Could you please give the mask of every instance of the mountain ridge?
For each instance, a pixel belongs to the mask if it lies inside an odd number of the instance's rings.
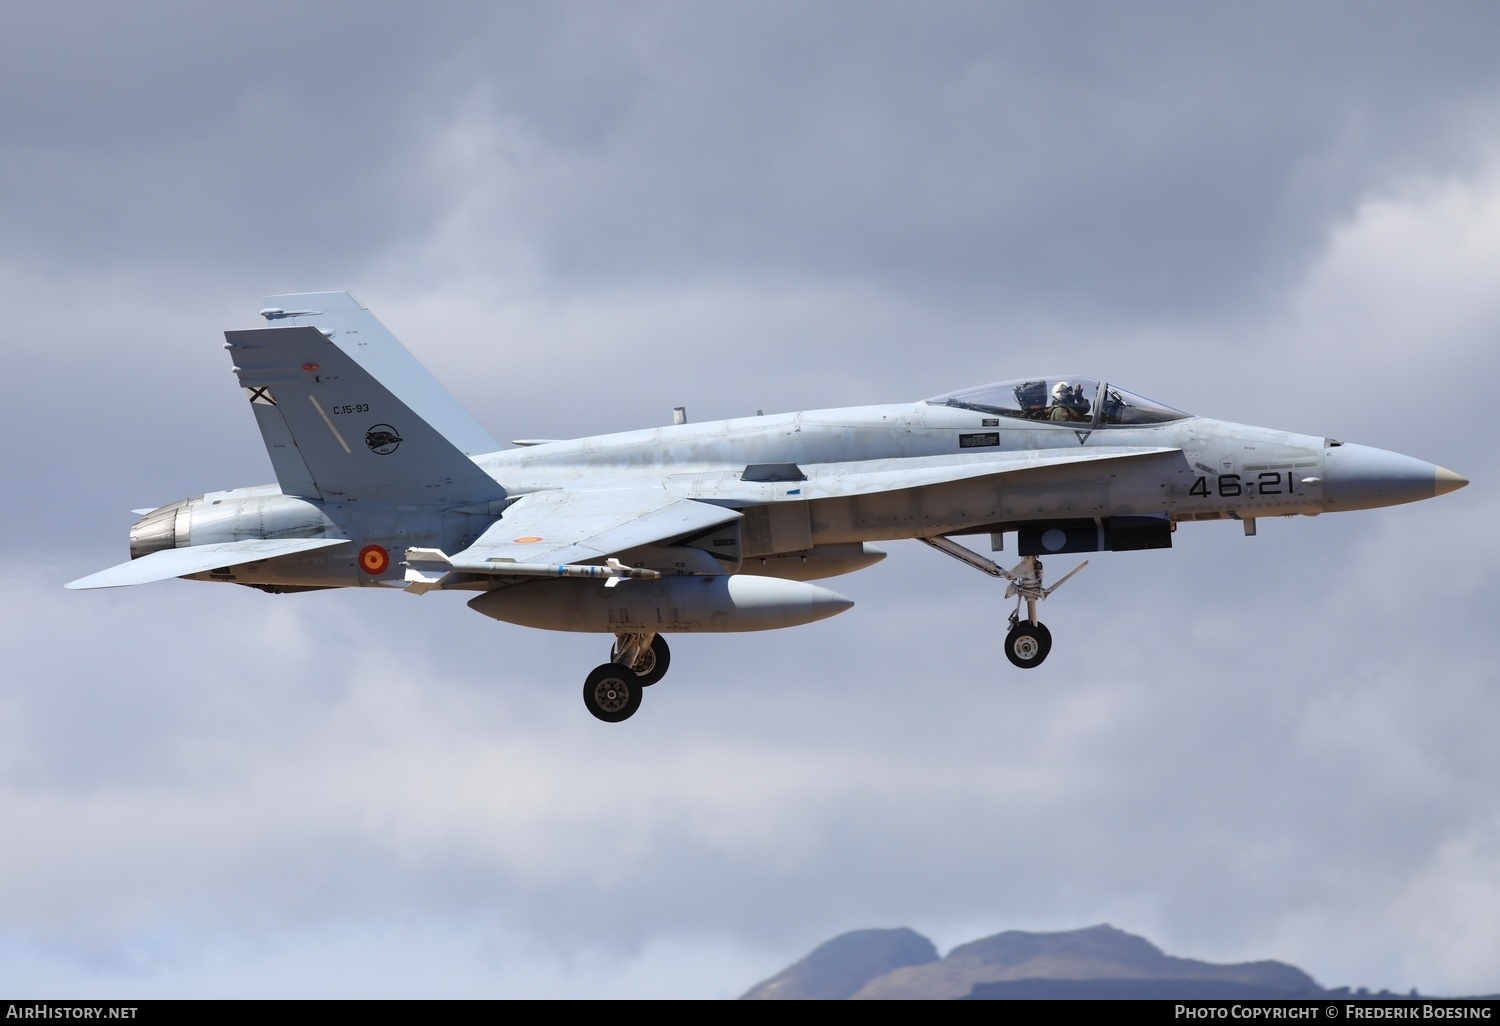
[[[1076,930],[1046,933],[1010,930],[957,946],[941,958],[930,940],[907,928],[859,930],[837,936],[786,969],[749,989],[743,999],[811,999],[897,1000],[1069,996],[1169,996],[1174,989],[1187,996],[1212,992],[1245,997],[1317,997],[1329,994],[1310,975],[1289,964],[1273,960],[1220,964],[1167,955],[1146,939],[1104,923]]]

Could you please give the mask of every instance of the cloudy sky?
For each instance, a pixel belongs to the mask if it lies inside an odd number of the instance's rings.
[[[9,371],[0,413],[10,570],[0,584],[0,992],[73,996],[734,996],[840,931],[906,924],[947,946],[1004,929],[1068,929],[1106,921],[1194,958],[1291,960],[1325,983],[1445,993],[1500,992],[1500,669],[1494,372],[1500,365],[1500,14],[1490,4],[732,3],[292,4],[7,4],[0,11],[0,336]],[[597,724],[579,702],[580,678],[607,653],[601,638],[528,631],[475,616],[453,595],[342,593],[284,596],[180,581],[109,592],[65,593],[60,584],[123,559],[131,509],[273,477],[221,346],[224,328],[253,327],[263,294],[350,289],[500,438],[566,437],[690,419],[904,400],[1033,372],[1085,371],[1191,412],[1393,448],[1467,474],[1470,488],[1418,506],[1263,523],[1255,539],[1224,523],[1184,528],[1171,552],[1102,554],[1043,608],[1058,644],[1036,672],[1013,671],[997,647],[1007,609],[994,582],[911,542],[891,542],[886,563],[832,584],[858,604],[838,619],[781,633],[676,639],[672,673],[627,726]]]

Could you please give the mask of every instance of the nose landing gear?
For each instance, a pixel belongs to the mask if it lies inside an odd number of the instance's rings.
[[[1043,564],[1034,556],[1024,556],[1011,570],[1005,570],[990,560],[943,536],[918,538],[924,543],[988,575],[1004,579],[1008,582],[1005,598],[1016,597],[1016,608],[1009,616],[1009,630],[1004,643],[1005,654],[1012,664],[1021,668],[1032,668],[1041,664],[1051,651],[1052,641],[1050,631],[1036,619],[1036,604],[1046,598],[1087,564],[1087,559],[1049,587],[1043,585]],[[1021,604],[1026,602],[1026,616],[1021,617]]]

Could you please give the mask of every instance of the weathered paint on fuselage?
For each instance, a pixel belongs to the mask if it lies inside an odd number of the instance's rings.
[[[674,425],[499,451],[475,459],[513,497],[544,489],[661,488],[670,495],[725,505],[770,521],[759,535],[762,555],[831,545],[994,530],[1026,521],[1165,513],[1177,521],[1314,514],[1325,511],[1325,462],[1336,443],[1322,438],[1193,417],[1145,426],[1099,426],[989,417],[973,411],[919,402]],[[504,503],[464,511],[364,502],[316,502],[282,495],[274,485],[212,493],[177,505],[172,538],[158,537],[158,548],[262,537],[331,537],[351,539],[350,545],[199,575],[195,578],[287,587],[346,587],[401,582],[400,556],[409,546],[458,551],[470,545],[495,519]],[[1138,449],[1144,454],[1132,459],[1068,464],[901,488],[900,477],[907,469],[934,462],[981,463],[1000,454],[1125,453]],[[796,464],[807,481],[743,481],[746,465]],[[378,577],[361,571],[357,553],[366,545],[380,545],[392,554],[391,567]],[[843,485],[876,471],[896,477],[895,489],[842,495]]]
[[[1326,439],[1193,417],[1157,425],[1099,427],[987,417],[969,410],[918,403],[747,418],[700,425],[677,425],[557,443],[491,455],[479,461],[513,493],[548,487],[612,487],[633,480],[659,483],[674,495],[741,507],[761,503],[806,503],[813,544],[876,541],[981,530],[1006,523],[1113,515],[1166,513],[1179,520],[1318,514],[1323,511],[1322,464]],[[943,457],[981,462],[997,453],[1124,450],[1177,449],[1126,463],[1077,464],[843,498],[816,496],[834,489],[838,477],[888,469],[899,474],[903,461],[916,457]],[[747,464],[797,463],[821,489],[793,482],[749,484],[738,479]],[[962,438],[979,433],[995,435],[994,446],[963,448]]]

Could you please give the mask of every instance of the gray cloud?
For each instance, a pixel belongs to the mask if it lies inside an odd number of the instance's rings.
[[[305,276],[322,267],[358,271],[361,251],[409,246],[442,211],[442,169],[427,162],[444,133],[490,133],[494,148],[461,185],[497,205],[482,231],[521,236],[551,273],[571,279],[637,281],[702,272],[855,277],[953,302],[1011,301],[1158,312],[1244,302],[1278,286],[1351,199],[1394,173],[1475,158],[1475,132],[1495,102],[1496,78],[1486,47],[1489,11],[1363,5],[1225,12],[1188,5],[1137,12],[1104,5],[922,8],[823,5],[818,15],[770,5],[706,7],[589,5],[543,11],[454,5],[429,13],[259,8],[236,17],[170,6],[128,17],[66,6],[24,16],[39,21],[9,36],[6,164],[12,188],[36,198],[10,224],[30,246],[71,260],[160,259],[212,251],[247,270]]]

